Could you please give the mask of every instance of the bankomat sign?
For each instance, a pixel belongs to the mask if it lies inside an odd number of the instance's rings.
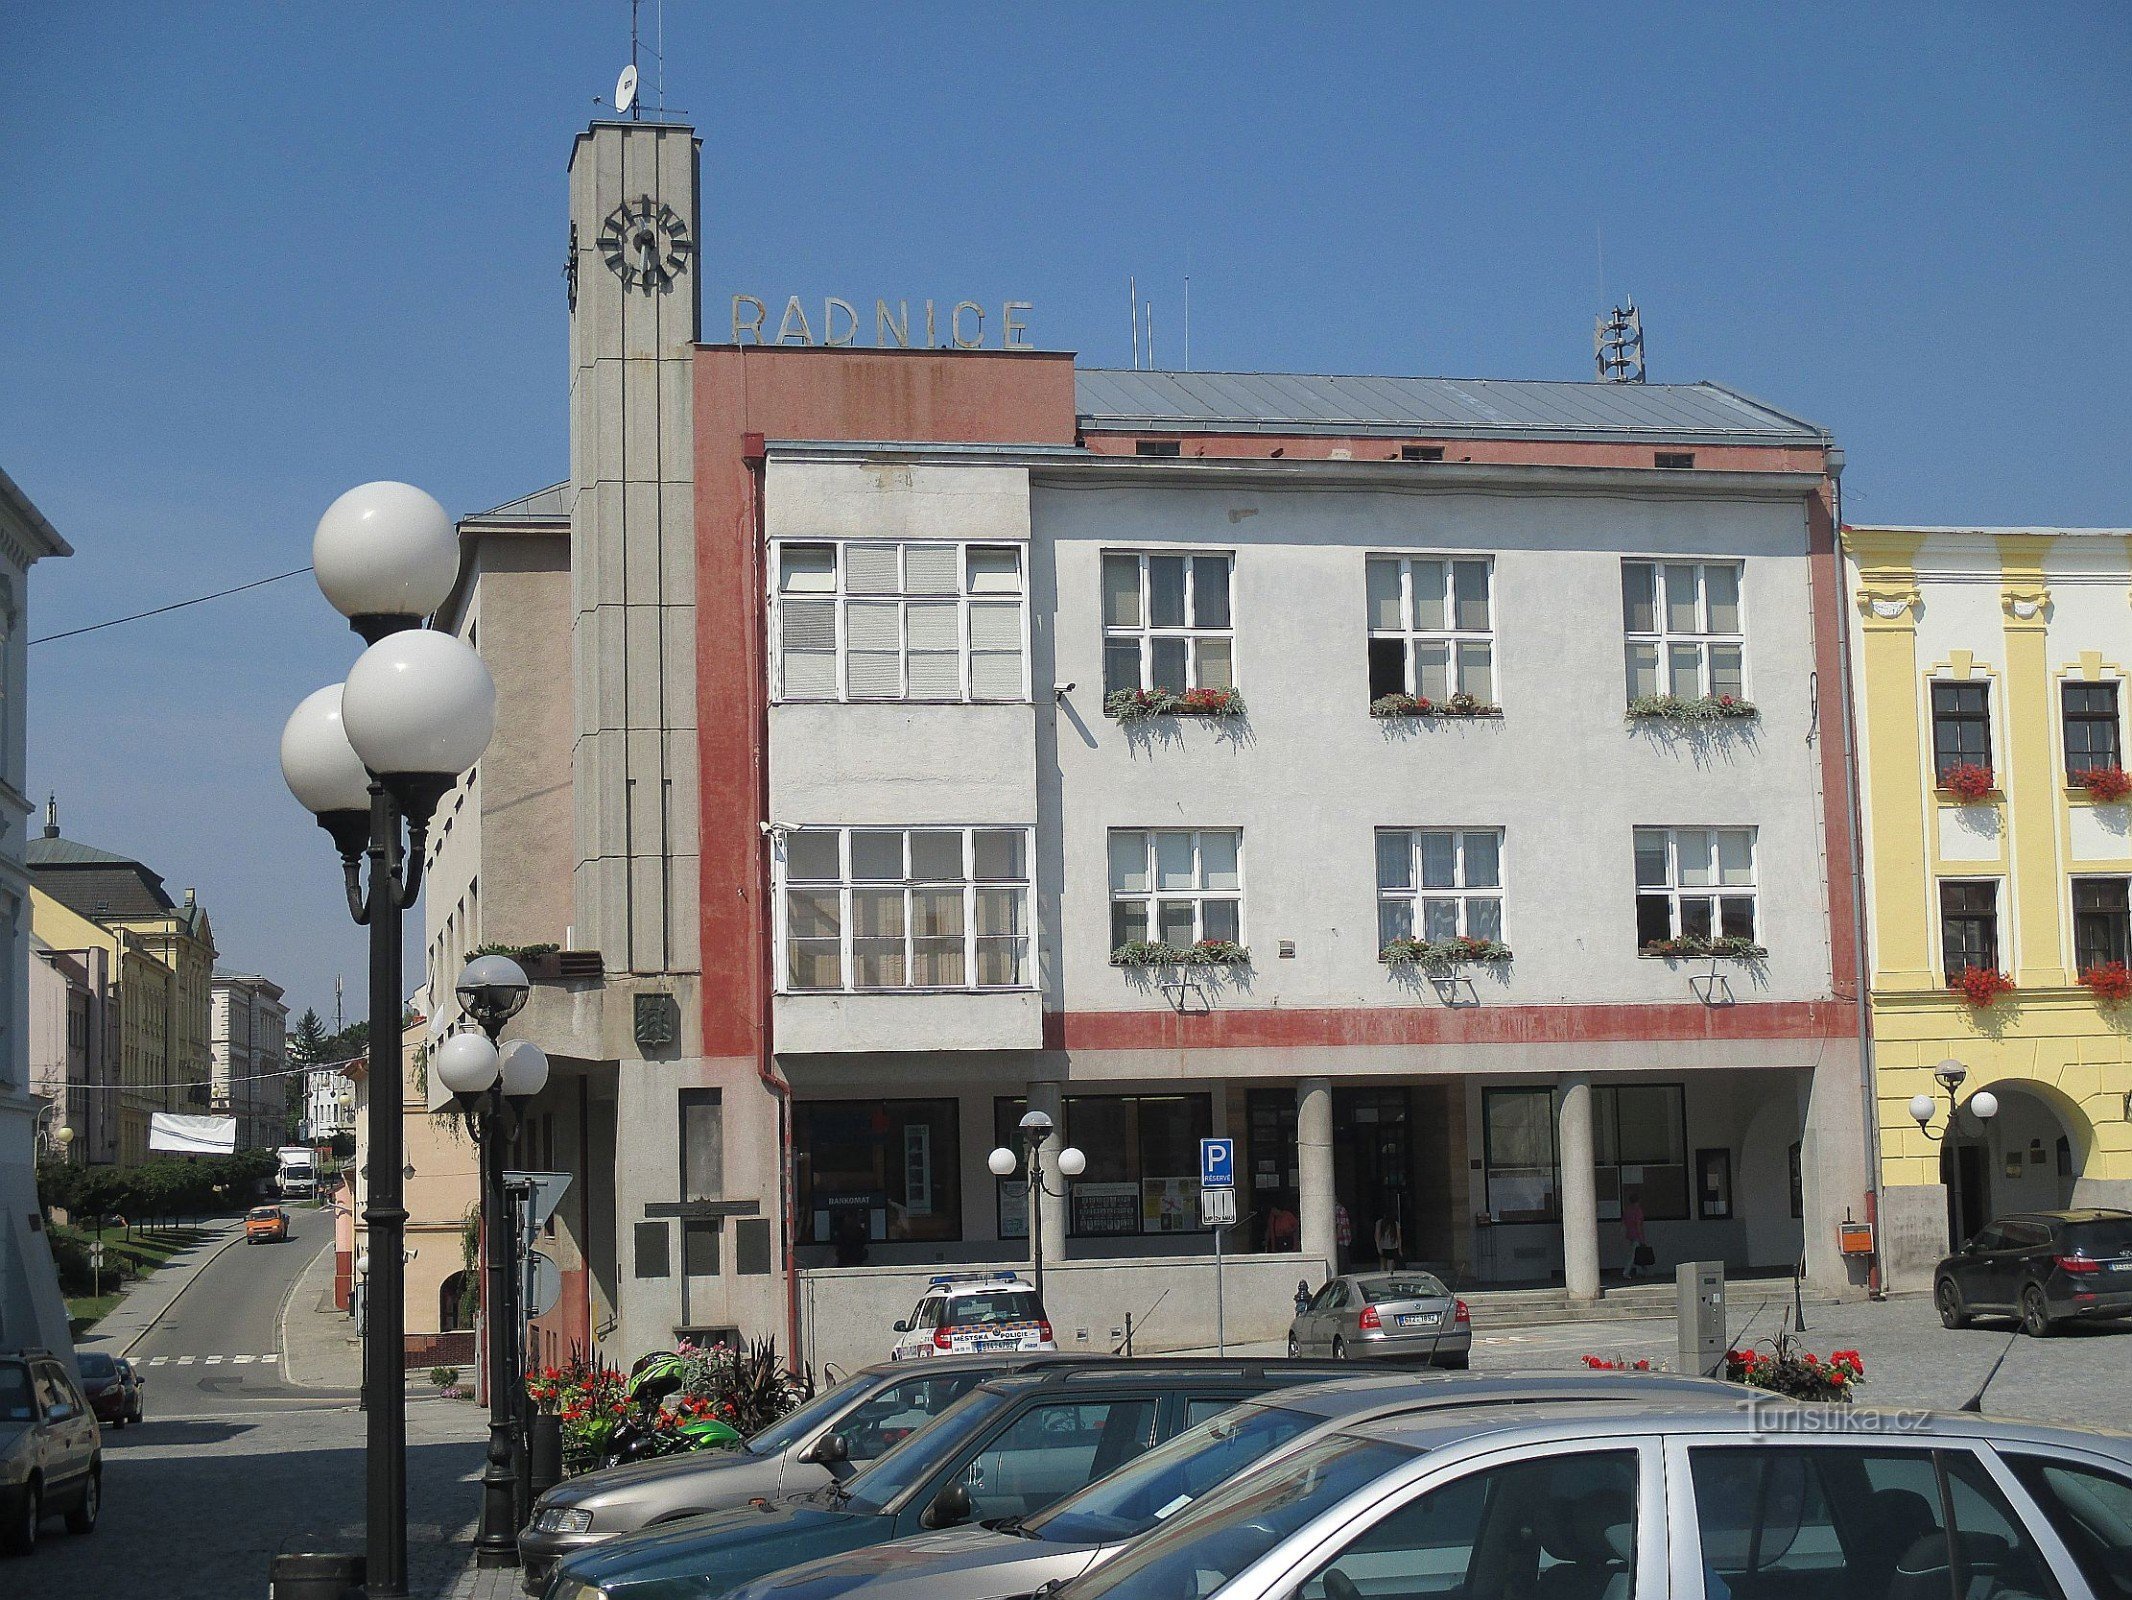
[[[973,300],[919,302],[876,298],[873,303],[871,348],[1034,349],[1028,339],[1026,314],[1033,310],[1032,303],[1008,300],[999,305],[996,320],[988,316],[989,306]],[[735,294],[731,306],[732,343],[860,348],[863,317],[855,304],[834,296],[821,301],[819,325],[810,318],[808,307],[797,294],[788,297],[773,332],[768,326],[772,301],[748,294]]]

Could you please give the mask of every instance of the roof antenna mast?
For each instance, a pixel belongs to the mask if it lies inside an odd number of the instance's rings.
[[[1601,382],[1640,383],[1645,382],[1644,344],[1639,311],[1632,299],[1595,320],[1594,345],[1597,376]]]

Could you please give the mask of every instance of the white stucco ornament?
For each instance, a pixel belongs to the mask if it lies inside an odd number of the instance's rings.
[[[1908,598],[1875,596],[1869,599],[1869,607],[1875,615],[1886,620],[1892,620],[1899,617],[1910,609],[1911,602]]]
[[[2042,609],[2043,601],[2038,597],[2017,596],[2009,598],[2008,605],[2013,615],[2024,620],[2034,618]]]

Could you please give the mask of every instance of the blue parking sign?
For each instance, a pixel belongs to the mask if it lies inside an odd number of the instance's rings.
[[[1234,1140],[1229,1138],[1208,1138],[1200,1140],[1201,1169],[1200,1183],[1203,1188],[1228,1188],[1234,1186]]]

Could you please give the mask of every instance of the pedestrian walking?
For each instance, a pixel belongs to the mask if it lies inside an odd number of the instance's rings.
[[[1335,1215],[1336,1262],[1335,1273],[1343,1274],[1348,1271],[1352,1238],[1352,1224],[1350,1215],[1344,1204],[1336,1202]]]
[[[1647,1239],[1645,1212],[1638,1189],[1631,1188],[1625,1192],[1621,1212],[1621,1224],[1629,1246],[1629,1259],[1624,1271],[1624,1278],[1636,1279],[1655,1265],[1655,1254]]]
[[[1374,1240],[1381,1271],[1392,1272],[1400,1270],[1403,1265],[1403,1235],[1396,1207],[1379,1217],[1375,1225]]]

